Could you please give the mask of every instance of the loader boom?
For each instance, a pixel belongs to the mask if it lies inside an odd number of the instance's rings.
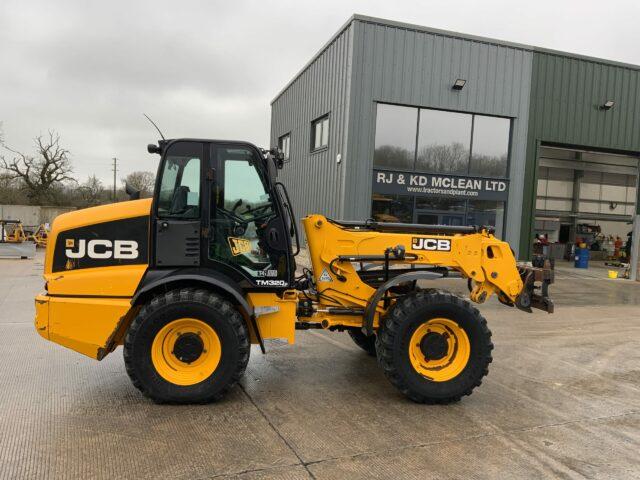
[[[503,304],[518,306],[522,296],[532,295],[522,277],[535,269],[517,265],[509,244],[494,237],[488,228],[381,224],[370,222],[336,222],[319,215],[310,215],[303,220],[315,277],[318,303],[323,311],[318,321],[334,326],[341,325],[362,326],[369,335],[378,327],[379,319],[389,305],[391,298],[385,295],[384,301],[375,301],[376,294],[386,294],[396,278],[402,282],[440,278],[452,271],[471,281],[470,299],[477,303],[483,303],[495,293]],[[356,316],[346,321],[345,314],[349,309],[366,315],[368,309],[372,318],[360,318]],[[345,309],[338,315],[332,315],[324,309],[337,307]],[[363,270],[365,264],[379,268]],[[552,310],[551,301],[546,311]]]

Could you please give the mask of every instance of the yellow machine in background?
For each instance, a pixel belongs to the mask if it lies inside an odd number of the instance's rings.
[[[315,214],[303,219],[312,267],[296,277],[295,255],[299,252],[298,232],[286,190],[275,178],[283,157],[276,151],[266,152],[244,142],[221,142],[206,140],[164,140],[148,150],[162,155],[154,198],[109,205],[63,214],[54,221],[47,246],[44,275],[47,291],[36,298],[36,327],[41,336],[99,360],[123,344],[126,369],[135,386],[155,401],[183,403],[215,401],[237,382],[247,365],[251,343],[258,344],[265,353],[264,339],[283,338],[294,344],[295,330],[312,328],[348,332],[354,342],[371,355],[376,355],[389,381],[415,402],[448,403],[471,393],[487,372],[493,346],[486,321],[468,300],[438,288],[438,278],[456,276],[469,283],[471,302],[483,303],[494,294],[502,304],[530,312],[532,307],[553,312],[547,289],[554,276],[550,269],[518,265],[508,244],[494,237],[490,227],[462,227],[366,222],[340,222]]]
[[[17,220],[0,219],[0,258],[10,257],[13,258],[33,258],[35,254],[35,247],[32,243],[27,242],[28,238],[21,221]]]
[[[9,243],[21,243],[27,241],[27,235],[26,235],[21,220],[0,220],[0,228],[2,232],[0,240]]]
[[[46,224],[40,224],[34,232],[28,236],[28,239],[34,242],[38,248],[46,248],[48,238],[49,230]]]

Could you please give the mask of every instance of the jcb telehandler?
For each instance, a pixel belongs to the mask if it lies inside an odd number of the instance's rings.
[[[355,343],[377,359],[389,381],[414,402],[447,403],[471,393],[487,373],[493,347],[486,320],[466,299],[436,288],[418,288],[417,281],[434,280],[450,273],[468,280],[471,300],[480,304],[495,293],[501,303],[529,311],[534,307],[550,312],[554,307],[547,294],[553,271],[518,265],[508,244],[494,237],[489,227],[423,225],[332,220],[317,214],[302,219],[312,266],[296,278],[295,256],[299,251],[297,226],[285,187],[276,180],[277,168],[282,167],[282,155],[275,149],[267,152],[245,142],[180,139],[149,145],[147,151],[161,155],[153,199],[136,200],[66,213],[55,219],[49,236],[44,271],[46,293],[37,296],[35,325],[40,336],[99,360],[123,344],[126,369],[134,385],[154,401],[179,403],[206,402],[218,399],[239,380],[249,360],[250,344],[259,344],[264,354],[263,339],[282,338],[293,344],[295,329],[320,328],[333,331],[347,331]]]

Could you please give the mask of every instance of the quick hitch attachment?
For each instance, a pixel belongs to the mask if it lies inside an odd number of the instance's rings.
[[[549,295],[549,285],[554,282],[554,271],[549,261],[545,260],[543,267],[534,267],[526,265],[518,265],[523,285],[522,293],[516,298],[515,306],[519,309],[531,313],[533,307],[553,314],[554,304]]]

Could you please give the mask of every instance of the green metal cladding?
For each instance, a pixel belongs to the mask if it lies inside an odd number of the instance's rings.
[[[552,143],[598,149],[640,152],[640,67],[534,49],[527,140],[522,226],[519,251],[522,258],[530,258],[537,179],[537,148],[542,143]],[[610,111],[600,108],[607,100],[615,100],[615,105]]]

